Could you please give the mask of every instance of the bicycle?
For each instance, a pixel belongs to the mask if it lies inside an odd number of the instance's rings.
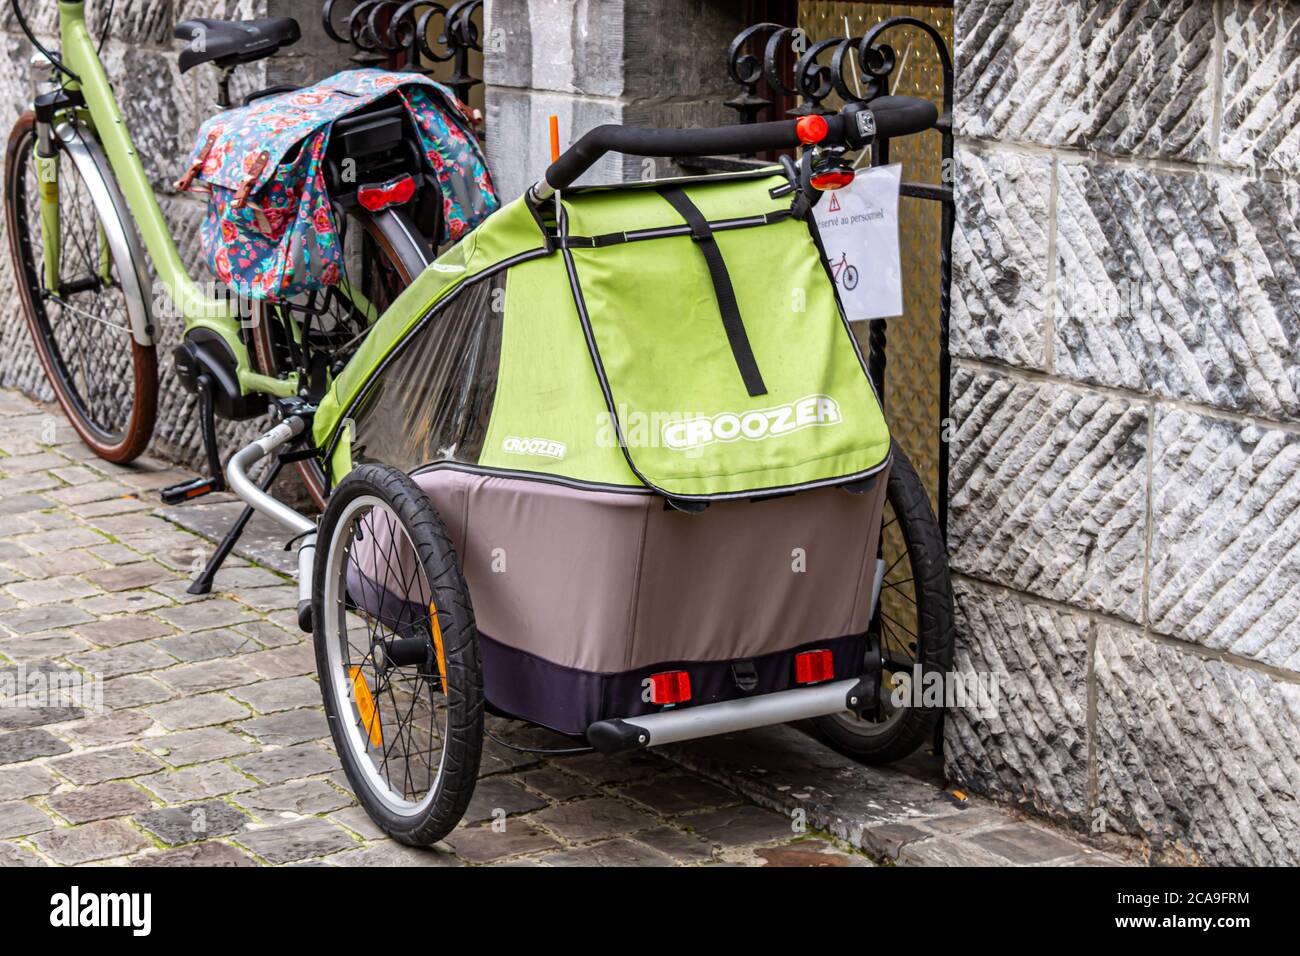
[[[10,241],[21,305],[45,374],[75,431],[99,457],[122,465],[142,453],[154,429],[158,384],[156,345],[160,315],[168,305],[184,320],[183,344],[174,357],[181,384],[196,395],[209,475],[163,490],[164,502],[175,503],[225,488],[213,417],[244,420],[266,414],[276,399],[318,400],[375,319],[434,257],[442,209],[425,178],[414,201],[371,210],[357,201],[359,186],[342,182],[337,171],[344,143],[358,184],[380,181],[398,172],[412,173],[409,124],[385,100],[335,122],[327,164],[346,273],[335,286],[291,300],[254,300],[246,310],[218,291],[206,291],[187,273],[141,162],[98,54],[111,24],[97,43],[88,30],[83,2],[59,3],[60,52],[43,48],[14,0],[16,21],[51,70],[44,87],[9,136],[4,190]],[[181,73],[205,63],[220,69],[217,107],[229,110],[229,78],[236,67],[271,56],[300,38],[299,25],[289,17],[247,21],[188,20],[176,25],[175,36],[188,44],[179,58]],[[295,462],[316,505],[324,506],[326,488],[321,464],[309,456]],[[280,85],[248,94],[243,105],[295,89]],[[159,277],[160,295],[152,294],[145,252]]]
[[[832,273],[836,282],[841,284],[847,290],[851,291],[856,288],[859,276],[857,269],[847,262],[847,252],[843,252],[840,260],[831,265]]]

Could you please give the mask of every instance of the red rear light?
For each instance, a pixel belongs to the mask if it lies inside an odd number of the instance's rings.
[[[821,191],[835,190],[850,185],[854,180],[854,172],[850,169],[832,169],[832,170],[814,175],[810,178],[810,182],[813,187]]]
[[[828,650],[815,650],[798,654],[795,659],[796,682],[800,684],[809,684],[822,682],[832,679],[834,675],[832,653]]]
[[[796,123],[796,133],[801,143],[809,145],[821,142],[828,133],[828,123],[822,115],[809,115],[800,118]]]
[[[674,704],[688,701],[691,697],[691,687],[689,673],[685,671],[661,672],[650,677],[651,702],[655,704]]]
[[[412,198],[415,192],[415,183],[411,176],[405,175],[380,185],[360,187],[357,195],[359,203],[369,211],[376,212],[389,206],[404,204]]]

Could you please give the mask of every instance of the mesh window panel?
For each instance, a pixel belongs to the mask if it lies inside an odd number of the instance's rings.
[[[380,461],[409,472],[434,460],[477,464],[488,428],[496,390],[504,309],[504,270],[464,287],[435,309],[420,331],[407,340],[382,370],[349,421],[353,462]]]

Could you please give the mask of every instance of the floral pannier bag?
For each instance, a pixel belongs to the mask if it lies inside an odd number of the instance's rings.
[[[423,154],[443,196],[443,233],[439,241],[456,240],[475,227],[500,205],[471,124],[453,93],[442,85],[416,74],[359,69],[344,71],[310,87],[259,99],[244,107],[223,112],[204,123],[188,169],[177,188],[209,193],[209,211],[201,229],[202,252],[211,271],[241,295],[257,299],[286,298],[339,282],[342,255],[323,167],[333,122],[395,92],[409,112],[420,137]]]

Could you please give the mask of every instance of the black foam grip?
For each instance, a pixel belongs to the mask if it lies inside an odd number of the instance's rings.
[[[869,107],[875,118],[878,137],[893,137],[913,134],[932,128],[938,120],[938,110],[931,101],[917,97],[905,96],[882,96],[871,101]]]
[[[683,129],[652,129],[607,125],[591,129],[547,168],[545,179],[550,187],[558,190],[567,188],[607,152],[619,152],[628,155],[674,158],[753,153],[773,149],[789,149],[800,145],[795,120],[778,121],[709,128]],[[874,99],[868,107],[875,116],[877,135],[887,137],[906,135],[932,127],[938,119],[937,108],[928,100],[905,96],[887,96]],[[829,131],[822,142],[827,145],[846,145],[860,149],[854,117],[844,114],[825,116]]]
[[[546,172],[546,181],[554,189],[564,189],[584,173],[607,152],[614,151],[629,155],[663,157],[691,157],[715,154],[750,153],[768,149],[792,148],[799,144],[794,120],[711,128],[685,129],[651,129],[606,125],[591,130],[553,163]]]

